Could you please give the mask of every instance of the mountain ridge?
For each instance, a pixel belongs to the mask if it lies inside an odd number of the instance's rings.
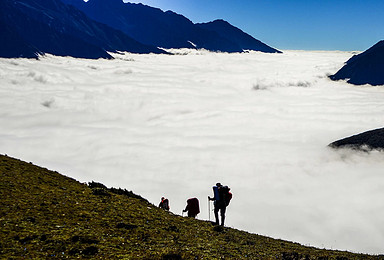
[[[186,17],[169,10],[164,12],[160,9],[141,4],[129,3],[125,3],[121,0],[115,0],[111,6],[107,0],[90,0],[86,2],[79,0],[62,0],[63,2],[73,5],[93,19],[108,25],[125,33],[140,42],[166,49],[177,48],[203,48],[211,51],[232,52],[242,52],[244,49],[238,44],[238,40],[225,34],[221,34],[216,30],[210,29],[206,29],[203,24],[195,24]],[[254,40],[249,42],[247,49],[258,51],[265,51],[278,53],[281,52],[264,44],[233,26],[228,23],[226,27],[231,26],[233,30],[238,29],[237,37],[241,33]]]
[[[379,150],[384,151],[384,128],[378,128],[380,129],[375,129],[367,131],[348,137],[332,142],[329,146],[333,148],[347,148],[364,151]]]
[[[380,85],[384,85],[384,40],[381,40],[371,47],[365,51],[361,53],[350,58],[340,70],[333,75],[330,76],[330,79],[335,80],[347,80],[347,82],[352,84],[359,85],[369,84],[375,86]]]
[[[90,19],[84,14],[72,6],[67,5],[59,0],[2,0],[0,3],[0,24],[9,29],[5,32],[9,37],[2,37],[1,41],[0,54],[1,57],[20,57],[35,58],[44,53],[48,53],[60,56],[70,56],[80,58],[89,58],[93,59],[102,58],[113,58],[106,52],[127,51],[138,53],[167,53],[152,46],[148,46],[138,42],[121,32],[105,25],[94,21]]]
[[[107,52],[119,52],[169,54],[163,49],[186,48],[204,49],[217,52],[243,52],[245,49],[273,53],[281,53],[226,22],[219,25],[203,24],[195,24],[183,15],[170,11],[165,12],[160,9],[141,4],[125,3],[121,0],[90,0],[86,2],[82,0],[1,0],[0,5],[0,24],[2,28],[0,40],[0,57],[9,58],[36,58],[47,53],[60,56],[68,56],[93,59],[104,58],[110,59],[114,58]],[[223,33],[225,31],[232,33]]]
[[[232,25],[228,22],[222,19],[218,19],[213,21],[205,23],[199,23],[195,25],[205,29],[218,33],[221,37],[225,37],[232,40],[235,44],[239,45],[242,50],[248,50],[259,51],[267,53],[283,53],[280,51],[275,49],[256,39],[250,35],[246,33],[240,29]]]

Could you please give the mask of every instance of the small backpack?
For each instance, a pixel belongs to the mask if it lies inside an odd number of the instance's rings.
[[[166,199],[164,201],[164,209],[169,210],[170,209],[169,205],[169,201],[170,200]]]
[[[169,200],[165,198],[163,198],[160,203],[159,206],[159,207],[163,209],[168,210],[170,209],[169,204]]]
[[[232,194],[228,189],[228,192],[226,198],[226,205],[228,206],[232,198]]]

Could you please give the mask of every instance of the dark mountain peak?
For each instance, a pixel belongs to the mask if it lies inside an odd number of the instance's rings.
[[[264,52],[271,53],[281,53],[281,52],[267,45],[256,39],[250,35],[226,21],[221,19],[218,19],[213,21],[205,23],[200,23],[196,25],[204,29],[218,33],[222,37],[227,39],[238,45],[242,50],[251,50]]]
[[[367,84],[374,85],[384,85],[384,41],[382,40],[377,43],[362,53],[355,55],[349,59],[343,67],[335,74],[329,77],[333,80],[347,80],[347,82],[352,84],[359,85]]]
[[[169,10],[165,12],[164,13],[164,18],[169,20],[170,23],[175,23],[179,25],[183,24],[187,26],[191,26],[194,27],[194,26],[193,22],[184,16],[173,11]]]
[[[368,51],[373,50],[377,48],[380,48],[384,47],[384,40],[381,40],[378,42],[377,43],[367,50]]]
[[[206,23],[208,24],[212,24],[225,25],[230,26],[232,25],[228,22],[222,19],[216,19],[216,20],[209,22]]]
[[[154,14],[158,14],[163,13],[165,12],[159,8],[155,7],[154,7],[140,3],[134,3],[126,2],[125,4],[124,2],[125,9],[122,10],[127,10],[127,8],[137,11],[145,10],[150,13]],[[99,0],[102,1],[106,1],[104,0]]]
[[[229,33],[229,32],[239,34],[238,36],[240,36],[240,34],[244,34],[241,36],[244,37],[244,35],[247,35],[251,37],[253,37],[248,34],[247,34],[237,27],[234,26],[228,22],[222,19],[216,19],[216,20],[205,23],[201,23],[197,24],[198,26],[205,27],[208,29],[213,30],[217,32],[223,36]]]
[[[384,50],[384,40],[381,40],[365,51],[364,52],[357,55],[355,55],[346,62],[347,63],[351,63],[355,61],[355,60],[360,58],[366,56],[372,55],[372,52],[374,56],[376,52],[380,52],[383,48]]]

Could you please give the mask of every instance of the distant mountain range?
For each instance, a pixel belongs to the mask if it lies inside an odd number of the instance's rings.
[[[97,21],[108,25],[123,32],[142,43],[164,48],[202,48],[213,51],[234,52],[241,52],[245,49],[273,53],[281,52],[255,39],[237,28],[222,20],[218,20],[207,24],[195,24],[185,17],[170,11],[163,12],[162,10],[140,4],[125,3],[121,0],[89,0],[87,3],[82,0],[61,0],[64,2],[75,6],[91,18]]]
[[[374,85],[384,85],[384,41],[380,41],[370,48],[361,54],[355,55],[347,61],[345,65],[335,74],[329,77],[333,80],[347,80],[347,82],[352,84],[359,85],[367,84]]]
[[[121,0],[90,0],[86,3],[82,0],[0,0],[0,57],[17,57],[36,58],[39,54],[48,53],[61,56],[70,56],[82,58],[112,58],[108,52],[125,51],[135,53],[167,53],[160,48],[204,48],[211,51],[234,52],[241,52],[245,50],[252,50],[273,53],[281,52],[270,47],[226,22],[222,20],[204,24],[195,24],[183,16],[170,11],[164,12],[159,9],[139,4],[125,3]]]
[[[2,37],[0,37],[0,57],[24,57],[31,58],[36,57],[40,53],[49,53],[61,56],[70,56],[84,58],[111,58],[107,51],[113,52],[118,50],[123,51],[128,51],[136,53],[166,53],[155,47],[142,44],[133,39],[120,31],[90,19],[82,12],[72,6],[67,5],[59,0],[0,0],[0,24]]]

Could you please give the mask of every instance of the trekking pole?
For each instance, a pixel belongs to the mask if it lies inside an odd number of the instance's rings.
[[[209,218],[209,222],[210,220],[210,204],[209,195],[208,198],[208,208]]]

